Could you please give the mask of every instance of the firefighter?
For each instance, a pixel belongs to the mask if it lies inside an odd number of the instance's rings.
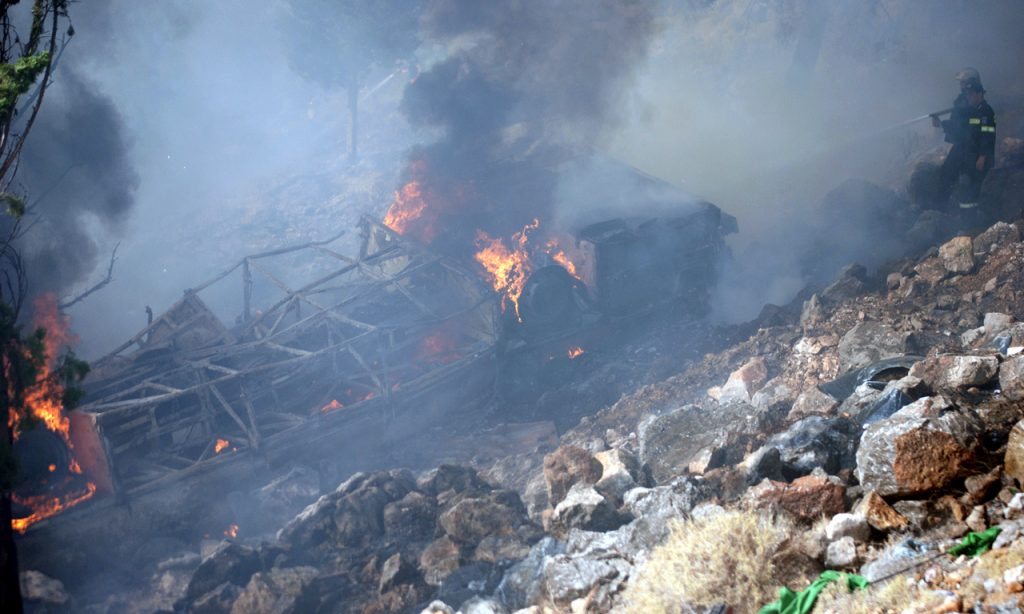
[[[943,128],[946,142],[953,144],[941,168],[941,193],[946,200],[952,195],[961,223],[965,225],[964,230],[972,230],[984,224],[978,205],[978,198],[983,180],[994,163],[995,135],[995,119],[993,110],[984,99],[985,90],[975,69],[967,68],[956,74],[961,86],[961,94],[955,99],[950,119],[940,122],[933,116],[933,125]]]

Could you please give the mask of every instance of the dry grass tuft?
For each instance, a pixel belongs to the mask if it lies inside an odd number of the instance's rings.
[[[904,612],[929,612],[942,603],[943,598],[932,592],[919,590],[910,578],[897,577],[879,586],[870,586],[851,593],[838,583],[832,584],[823,591],[815,604],[814,614],[900,614]]]
[[[1008,547],[988,551],[979,558],[971,576],[965,582],[961,592],[967,602],[983,598],[987,592],[984,587],[984,581],[991,579],[997,580],[1001,586],[1003,573],[1012,568],[1024,564],[1024,541],[1018,539]]]
[[[715,516],[676,523],[667,541],[654,550],[646,564],[637,571],[624,595],[625,612],[640,614],[679,614],[688,606],[733,605],[738,614],[753,612],[776,598],[780,585],[805,586],[809,576],[817,574],[816,563],[803,553],[800,531],[788,522],[745,511],[730,511]]]

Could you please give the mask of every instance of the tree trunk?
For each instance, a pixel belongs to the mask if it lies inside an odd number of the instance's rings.
[[[16,546],[14,540],[12,525],[12,509],[10,497],[10,493],[5,490],[0,493],[0,612],[15,614],[23,614]],[[0,436],[10,452],[12,439],[8,424],[8,418],[7,403],[3,401],[0,413],[1,418]]]
[[[347,88],[348,96],[348,105],[350,113],[350,121],[349,160],[353,163],[358,160],[358,109],[359,87],[359,81],[358,77],[351,77]]]

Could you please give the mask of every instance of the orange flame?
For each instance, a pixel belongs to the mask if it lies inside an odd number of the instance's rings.
[[[421,185],[418,181],[413,180],[405,184],[400,190],[395,192],[395,196],[387,211],[383,221],[384,225],[390,228],[399,234],[405,234],[410,231],[411,225],[422,217],[427,207],[427,203],[424,197]],[[436,230],[430,222],[422,225],[419,234],[420,239],[425,243],[430,243],[436,235]]]
[[[574,359],[584,354],[585,350],[578,346],[572,346],[567,353],[570,360]]]
[[[516,318],[522,322],[519,310],[519,300],[526,282],[533,269],[526,246],[529,239],[529,234],[540,227],[539,219],[535,219],[521,230],[513,234],[511,240],[513,248],[509,249],[500,238],[493,238],[483,231],[477,230],[476,241],[478,250],[474,256],[475,260],[482,265],[489,275],[492,286],[497,292],[503,295],[502,307],[503,311],[509,301],[513,305]]]
[[[336,399],[333,399],[331,402],[323,406],[320,411],[323,413],[327,413],[344,407],[344,405]]]
[[[57,361],[61,349],[78,341],[71,332],[68,318],[59,312],[57,297],[53,294],[42,294],[34,302],[33,326],[45,329],[43,361],[36,380],[25,392],[26,409],[30,415],[40,421],[47,429],[60,435],[73,455],[74,448],[70,436],[70,420],[64,413],[62,401],[64,390],[62,386],[52,375],[52,370]],[[86,480],[84,491],[80,488],[60,495],[37,495],[25,497],[12,496],[12,501],[33,510],[28,516],[12,519],[12,528],[23,533],[32,524],[53,516],[92,497],[96,491],[96,484]],[[83,472],[77,461],[72,457],[67,470],[74,476],[82,476]],[[50,464],[47,469],[52,473],[57,471],[56,465]],[[15,425],[13,411],[8,421],[11,426]],[[19,433],[15,430],[13,434],[16,440]]]
[[[214,450],[214,454],[219,454],[230,446],[230,442],[227,440],[222,438],[218,438],[215,443]]]
[[[223,533],[225,537],[232,539],[237,538],[239,531],[239,524],[232,523]]]
[[[544,250],[551,258],[556,263],[564,268],[573,277],[577,279],[582,280],[576,263],[567,255],[566,250],[562,246],[563,241],[558,237],[551,237],[545,244]],[[576,249],[576,257],[578,261],[581,257],[581,255]]]

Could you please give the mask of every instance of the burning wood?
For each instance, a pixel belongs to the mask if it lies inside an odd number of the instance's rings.
[[[576,346],[572,346],[567,352],[569,359],[572,360],[577,358],[585,353],[585,351],[582,347]]]
[[[500,238],[493,238],[481,230],[477,230],[477,245],[479,249],[474,256],[475,260],[482,265],[489,275],[492,286],[502,297],[502,310],[511,302],[517,320],[521,321],[519,310],[519,300],[526,282],[533,269],[527,246],[529,234],[540,227],[539,219],[535,219],[512,236],[512,249],[508,248]]]
[[[64,411],[62,400],[64,389],[51,374],[61,349],[74,343],[67,318],[59,313],[56,296],[46,293],[35,300],[34,306],[33,325],[47,330],[43,349],[44,359],[34,384],[26,390],[25,401],[30,415],[41,423],[45,432],[29,431],[28,435],[18,430],[13,430],[16,455],[22,460],[25,477],[12,496],[15,512],[12,525],[16,531],[23,532],[31,525],[90,499],[97,490],[96,484],[86,478],[80,465],[74,456],[74,445],[71,438],[71,423]],[[9,425],[13,427],[15,422],[13,413],[9,418]]]
[[[126,495],[145,491],[154,482],[164,483],[188,475],[201,465],[231,463],[258,449],[265,455],[308,455],[313,464],[325,449],[337,447],[327,440],[364,412],[422,394],[494,350],[496,327],[493,297],[474,277],[453,264],[402,240],[393,230],[364,218],[364,241],[358,257],[346,256],[318,243],[249,256],[221,275],[195,289],[129,341],[96,364],[95,375],[86,382],[89,403],[78,410],[98,445],[98,463],[111,474],[110,487]],[[227,328],[198,296],[200,292],[241,269],[242,299],[235,327]],[[323,264],[318,278],[296,288],[273,273],[268,259],[283,257],[297,253]],[[271,288],[280,296],[263,310],[252,308],[253,296],[261,290],[255,275],[263,275],[265,295]],[[47,515],[58,513],[63,507],[50,503]],[[67,418],[54,422],[55,426],[67,428]],[[97,490],[90,481],[89,497]],[[83,473],[76,463],[70,471]]]

